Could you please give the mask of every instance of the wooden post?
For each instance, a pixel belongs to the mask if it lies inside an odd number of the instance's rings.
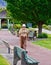
[[[10,55],[10,48],[8,46],[8,52]]]

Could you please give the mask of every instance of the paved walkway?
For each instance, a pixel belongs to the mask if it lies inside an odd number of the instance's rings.
[[[41,47],[37,45],[33,45],[30,41],[29,42],[27,42],[27,50],[28,50],[28,53],[32,57],[38,60],[40,62],[39,65],[51,65],[51,50],[49,50],[45,48]],[[20,46],[20,41],[19,41],[19,38],[13,35],[8,30],[0,30],[0,54],[2,54],[6,58],[8,59],[8,60],[11,64],[14,63],[12,62],[13,61],[13,54],[11,54],[11,55],[7,54],[7,49],[2,41],[2,40],[5,40],[8,41],[8,42],[10,45],[16,46],[17,45],[17,46]],[[11,62],[12,62],[12,63]],[[18,65],[19,65],[19,64]]]

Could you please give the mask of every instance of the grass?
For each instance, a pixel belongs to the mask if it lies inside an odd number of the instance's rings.
[[[7,60],[0,55],[0,65],[10,65]]]
[[[51,49],[51,34],[49,34],[47,39],[39,40],[38,40],[32,43],[35,44],[36,44],[46,48]]]

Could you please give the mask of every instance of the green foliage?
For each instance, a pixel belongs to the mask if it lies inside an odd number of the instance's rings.
[[[42,25],[45,24],[49,23],[49,20],[47,23],[47,20],[51,19],[51,0],[11,0],[13,1],[9,0],[5,0],[7,3],[7,8],[9,12],[10,10],[11,14],[11,15],[14,19],[25,23],[26,22],[31,22],[29,21],[34,22],[36,22],[34,23],[38,25],[39,23],[41,24],[37,27],[39,28],[38,33],[42,33]],[[50,21],[50,23],[51,23],[51,22]],[[40,28],[41,28],[41,29],[40,30]]]
[[[48,29],[48,25],[45,25],[44,23],[43,28]]]
[[[5,8],[0,8],[0,12],[4,11],[5,10],[7,9]]]
[[[47,19],[47,24],[50,25],[51,25],[51,19],[49,19],[48,21]]]
[[[14,29],[17,29],[17,24],[14,24],[13,28],[14,26]]]
[[[39,34],[38,37],[39,38],[48,38],[48,35],[45,33],[41,33],[43,34]]]
[[[44,23],[43,27],[44,29],[51,30],[51,25],[45,25]]]
[[[34,33],[34,28],[29,27],[28,29],[29,31],[33,31]]]
[[[35,22],[43,21],[43,23],[45,23],[44,20],[45,21],[51,17],[50,14],[51,16],[51,10],[50,6],[51,6],[50,2],[51,2],[50,0],[46,1],[48,0],[11,0],[13,1],[9,0],[4,0],[7,1],[8,5],[7,4],[7,8],[11,13],[14,18],[18,20],[27,21],[37,21]]]
[[[48,30],[50,30],[51,32],[51,25],[48,25]]]
[[[33,28],[37,28],[39,26],[35,25],[34,24]]]
[[[2,9],[0,7],[0,12],[2,12]]]
[[[9,12],[6,8],[7,13],[6,16],[12,18],[11,16],[11,12]]]
[[[14,24],[14,28],[16,29],[20,29],[21,28],[21,24]]]

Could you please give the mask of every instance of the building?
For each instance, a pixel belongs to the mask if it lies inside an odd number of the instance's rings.
[[[0,28],[9,28],[10,26],[10,21],[9,23],[10,17],[7,17],[7,13],[6,10],[4,10],[0,12]]]

